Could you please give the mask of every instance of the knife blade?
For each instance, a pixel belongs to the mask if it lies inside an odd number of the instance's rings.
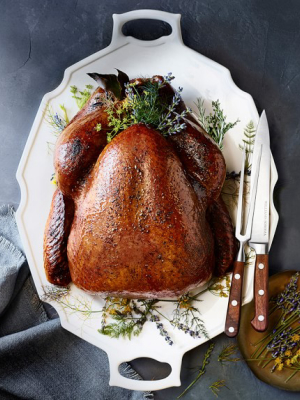
[[[251,237],[248,245],[255,250],[256,256],[254,278],[254,294],[255,314],[251,324],[255,330],[262,332],[266,330],[268,325],[268,306],[269,302],[268,289],[268,285],[269,263],[268,259],[269,245],[269,220],[270,188],[270,168],[271,164],[270,142],[269,129],[265,111],[264,110],[260,118],[255,138],[255,142],[253,152],[253,160],[262,146],[262,150],[256,198]],[[254,165],[251,174],[254,177],[256,173],[256,165]],[[250,195],[253,189],[253,182],[251,182],[250,188]]]

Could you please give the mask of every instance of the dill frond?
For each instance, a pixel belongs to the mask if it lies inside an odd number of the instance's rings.
[[[42,296],[42,300],[45,301],[54,301],[59,302],[64,298],[70,294],[70,287],[66,287],[48,286],[43,286],[43,290],[44,292]]]

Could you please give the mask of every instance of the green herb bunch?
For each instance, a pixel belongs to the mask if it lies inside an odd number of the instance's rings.
[[[135,82],[125,84],[125,99],[119,104],[112,103],[106,110],[108,117],[110,130],[106,136],[109,143],[116,135],[130,126],[139,123],[143,123],[156,129],[166,136],[178,133],[185,129],[186,125],[183,119],[192,111],[188,108],[179,113],[177,111],[177,107],[181,100],[181,96],[182,88],[176,89],[170,105],[165,96],[161,96],[161,89],[171,82],[174,78],[170,72],[162,81],[146,81],[140,86]]]
[[[141,299],[129,299],[110,297],[106,297],[104,305],[102,309],[95,310],[90,303],[80,296],[74,297],[69,288],[62,288],[51,286],[44,287],[44,293],[43,300],[55,301],[59,304],[67,311],[72,313],[77,312],[85,318],[88,318],[95,314],[101,314],[101,327],[98,331],[102,334],[109,336],[113,338],[124,337],[130,338],[139,335],[143,328],[146,322],[154,322],[159,333],[169,345],[173,345],[173,341],[162,321],[166,320],[175,328],[195,339],[203,336],[208,339],[208,334],[199,309],[194,306],[194,302],[201,301],[198,297],[207,291],[213,291],[215,295],[219,295],[224,298],[224,289],[228,286],[226,277],[224,286],[218,277],[218,287],[215,286],[216,280],[204,290],[194,294],[187,293],[176,300],[158,299],[149,300]],[[174,304],[174,310],[171,318],[166,315],[162,312],[160,303],[168,302]]]
[[[203,128],[212,138],[216,142],[220,149],[224,148],[223,147],[223,143],[224,139],[226,133],[236,125],[239,121],[238,119],[233,123],[229,122],[228,124],[226,121],[226,117],[223,110],[221,108],[219,100],[212,101],[212,106],[213,112],[206,116],[206,111],[204,107],[204,100],[198,97],[196,105],[198,109],[197,117],[200,124]]]
[[[70,87],[70,90],[73,95],[72,98],[74,98],[79,109],[82,109],[88,100],[90,98],[93,87],[92,85],[86,85],[84,90],[83,91],[79,91],[77,87],[74,85]]]

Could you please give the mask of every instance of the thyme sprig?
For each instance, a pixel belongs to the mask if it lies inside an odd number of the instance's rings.
[[[118,105],[112,102],[106,109],[108,116],[110,130],[107,135],[107,141],[110,142],[117,134],[131,126],[138,123],[143,123],[151,126],[161,132],[163,136],[173,135],[180,132],[186,128],[184,118],[192,111],[188,108],[179,113],[177,111],[177,107],[181,100],[181,96],[182,88],[176,89],[170,105],[165,97],[161,95],[161,89],[171,82],[174,78],[170,72],[162,81],[147,81],[141,85],[138,85],[137,82],[127,83],[125,89],[126,98]]]
[[[215,344],[213,343],[212,342],[209,346],[209,347],[204,356],[204,358],[201,366],[196,377],[188,386],[177,398],[178,399],[179,399],[185,395],[196,383],[206,371],[206,367],[209,363],[211,355],[213,351]]]
[[[230,122],[226,123],[226,117],[223,110],[221,108],[219,100],[212,101],[212,107],[213,111],[208,115],[206,115],[206,110],[204,107],[204,100],[198,97],[196,105],[198,110],[197,117],[200,124],[203,128],[212,138],[216,142],[220,149],[224,148],[223,147],[223,143],[224,139],[226,133],[236,125],[239,121],[239,119],[232,123]]]

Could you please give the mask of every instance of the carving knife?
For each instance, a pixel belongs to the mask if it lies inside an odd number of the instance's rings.
[[[265,110],[261,115],[256,133],[252,159],[255,160],[258,152],[262,149],[258,182],[257,187],[256,199],[251,237],[248,245],[256,251],[256,257],[254,277],[254,292],[255,314],[251,324],[255,330],[262,332],[266,330],[268,325],[268,304],[269,300],[268,291],[268,276],[269,267],[268,263],[269,241],[269,228],[270,186],[270,165],[271,159],[269,129]],[[251,176],[255,176],[257,166],[253,165]],[[251,185],[250,194],[252,193],[253,187],[253,183],[251,178]]]

